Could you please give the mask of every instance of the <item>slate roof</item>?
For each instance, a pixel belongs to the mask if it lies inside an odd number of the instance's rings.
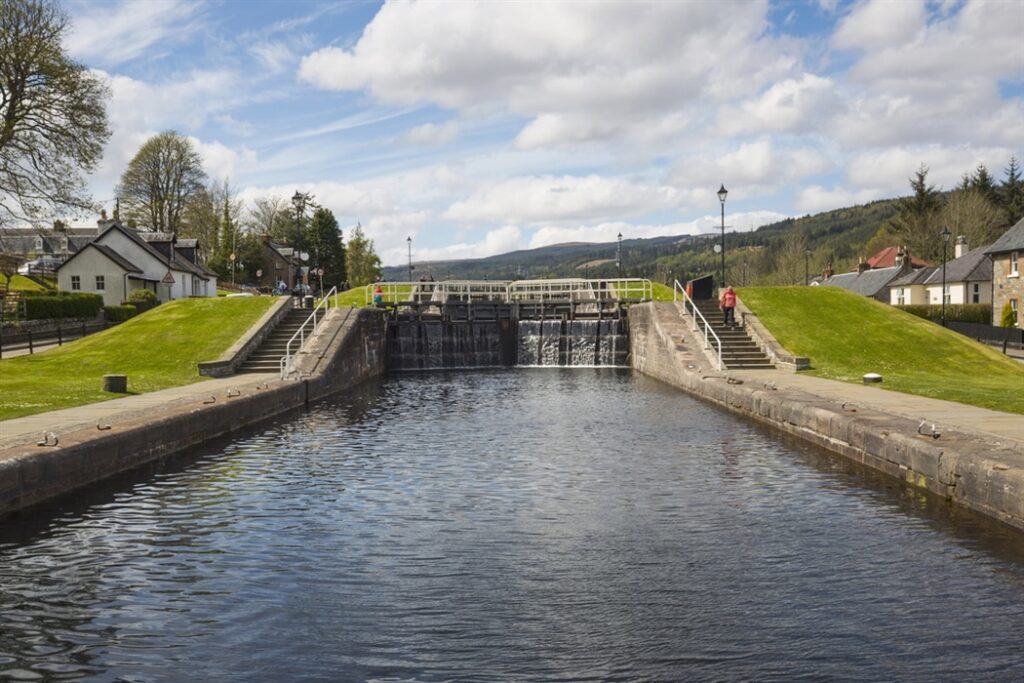
[[[991,254],[1013,251],[1024,251],[1024,217],[1013,226],[989,247],[986,253]]]
[[[947,284],[954,282],[992,281],[992,261],[987,252],[990,247],[980,247],[970,251],[958,258],[947,262],[945,279]],[[937,266],[925,284],[936,284],[942,282],[942,268]]]
[[[117,222],[111,222],[104,232],[107,230],[116,229],[141,246],[157,259],[163,262],[167,262],[167,256],[163,254],[146,240],[140,233]],[[198,266],[175,254],[170,266],[179,271],[192,273],[205,280],[215,274],[204,267]],[[153,235],[162,233],[149,233]]]
[[[140,273],[144,272],[113,249],[105,245],[94,243],[90,243],[70,257],[58,266],[55,270],[59,270],[75,260],[77,256],[85,252],[87,248],[91,247],[96,249],[102,254],[121,268],[126,271],[132,273]]]
[[[900,274],[901,269],[896,267],[869,269],[861,273],[853,272],[834,275],[823,282],[822,286],[835,286],[870,297],[873,297],[886,288],[893,279]]]
[[[902,287],[920,284],[924,284],[935,269],[933,266],[924,268],[916,269],[905,275],[897,278],[889,283],[888,287]]]

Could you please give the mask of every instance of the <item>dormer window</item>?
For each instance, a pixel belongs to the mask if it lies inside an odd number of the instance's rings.
[[[67,236],[63,236],[61,239],[61,251],[66,254],[68,251],[69,244]]]
[[[36,252],[41,252],[43,249],[43,238],[40,236],[36,236],[34,248]]]

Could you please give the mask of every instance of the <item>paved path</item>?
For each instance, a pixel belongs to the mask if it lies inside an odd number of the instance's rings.
[[[38,441],[45,430],[59,435],[84,428],[95,428],[98,423],[104,425],[142,416],[158,407],[191,402],[199,404],[214,397],[218,400],[226,400],[228,391],[236,389],[244,391],[266,383],[271,385],[281,382],[277,373],[264,374],[245,374],[224,378],[206,380],[183,386],[142,394],[135,395],[23,417],[0,421],[0,445],[12,445],[31,440]]]
[[[730,370],[725,373],[756,385],[770,382],[781,388],[785,387],[801,390],[838,403],[849,402],[849,407],[859,407],[868,408],[917,420],[926,420],[929,429],[934,422],[940,433],[944,427],[954,427],[966,431],[983,433],[1015,441],[1024,446],[1024,415],[1001,412],[953,402],[890,391],[873,385],[854,384],[777,370]]]

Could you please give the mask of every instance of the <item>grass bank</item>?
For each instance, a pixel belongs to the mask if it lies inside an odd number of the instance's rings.
[[[876,372],[884,377],[882,388],[1009,412],[1024,414],[1024,365],[968,338],[874,300],[833,287],[738,288],[739,297],[759,318],[785,348],[794,354],[810,357],[812,368],[809,374],[858,384],[865,373]]]
[[[0,420],[111,399],[120,396],[101,391],[102,376],[106,374],[127,374],[130,393],[143,393],[199,381],[197,362],[216,359],[240,337],[276,300],[272,297],[184,299],[164,304],[110,329],[38,354],[0,360]]]
[[[10,285],[7,289],[10,291],[33,292],[39,292],[46,291],[46,288],[33,280],[20,274],[14,274],[11,279]],[[7,278],[5,274],[0,274],[0,290],[3,290],[7,282]]]

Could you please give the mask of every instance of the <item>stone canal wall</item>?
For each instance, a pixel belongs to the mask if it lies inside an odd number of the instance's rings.
[[[1022,462],[1019,447],[982,434],[944,428],[939,440],[917,434],[919,421],[859,407],[854,413],[837,402],[802,391],[765,384],[753,385],[742,380],[743,373],[715,372],[672,303],[650,303],[630,308],[631,346],[631,366],[639,371],[738,414],[751,418],[977,511],[1024,530],[1024,469],[1006,464]]]
[[[372,309],[332,309],[299,361],[300,378],[286,381],[259,379],[244,375],[236,376],[236,384],[195,383],[194,390],[156,407],[119,413],[103,419],[104,424],[78,424],[60,432],[58,447],[37,446],[38,436],[24,442],[0,445],[0,514],[23,508],[230,433],[346,389],[384,372],[384,321],[381,313]]]

